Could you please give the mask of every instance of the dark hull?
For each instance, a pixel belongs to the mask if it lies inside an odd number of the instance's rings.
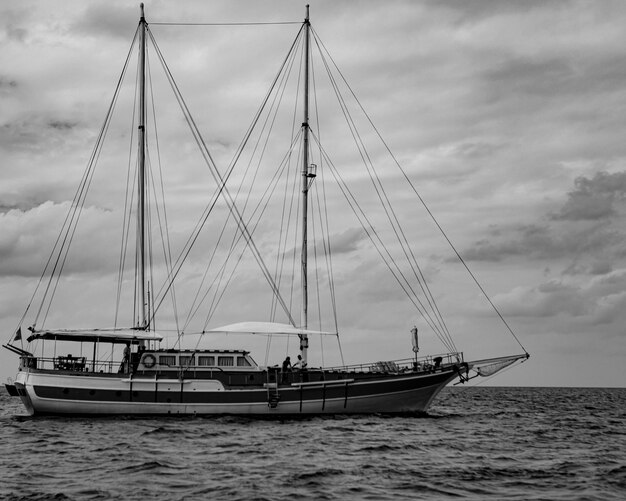
[[[432,373],[408,373],[371,375],[364,377],[348,373],[328,373],[326,380],[229,386],[217,379],[164,379],[145,375],[132,377],[106,375],[66,374],[49,371],[29,371],[19,373],[16,388],[30,414],[158,415],[169,414],[209,415],[214,414],[256,415],[309,415],[347,413],[414,413],[425,412],[433,399],[445,385],[457,376],[456,370],[447,369]]]

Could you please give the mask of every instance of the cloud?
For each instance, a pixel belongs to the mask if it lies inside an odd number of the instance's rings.
[[[478,241],[470,248],[462,252],[462,256],[468,260],[481,261],[499,261],[508,257],[521,256],[531,259],[541,260],[562,258],[567,256],[571,258],[585,254],[589,255],[608,249],[616,250],[617,246],[626,240],[625,236],[613,229],[604,226],[566,227],[557,227],[550,225],[539,225],[535,224],[519,225],[498,226],[492,228],[489,236]]]
[[[600,172],[595,174],[593,178],[582,176],[575,179],[575,190],[571,191],[565,204],[558,213],[550,215],[553,220],[599,220],[608,218],[616,215],[615,204],[617,200],[623,199],[626,192],[626,171],[614,173]]]
[[[3,76],[0,76],[0,93],[5,94],[9,94],[18,87],[18,82],[14,79]]]
[[[330,236],[331,251],[333,254],[348,253],[358,249],[360,242],[367,238],[365,231],[360,227],[356,228],[350,228],[340,233]],[[318,252],[324,251],[321,247],[318,250]]]
[[[532,287],[517,287],[508,293],[493,297],[504,315],[510,317],[523,316],[534,317],[547,317],[562,314],[575,317],[587,314],[590,307],[578,286],[564,283],[557,279]]]
[[[626,12],[619,1],[592,5],[558,1],[393,2],[385,5],[368,0],[356,11],[350,4],[323,0],[312,5],[312,25],[409,176],[467,260],[474,260],[487,291],[499,291],[506,308],[532,333],[547,333],[544,343],[558,345],[563,336],[584,336],[591,332],[601,340],[626,324],[622,274],[626,245],[623,226],[626,144],[623,140],[626,67],[622,64],[626,35],[623,29]],[[6,3],[0,7],[0,61],[5,69],[0,77],[0,159],[3,182],[0,194],[0,268],[3,298],[28,289],[43,265],[77,184],[110,99],[139,17],[138,3],[73,1],[40,3],[37,9]],[[152,24],[151,28],[220,167],[229,161],[299,26],[182,28]],[[356,326],[371,333],[372,345],[357,346],[357,351],[391,349],[385,333],[405,331],[415,312],[400,309],[407,301],[346,208],[333,197],[329,211],[333,264],[340,306],[340,329]],[[76,280],[99,310],[107,301],[100,291],[114,279],[119,249],[117,169],[125,169],[129,143],[127,122],[125,114],[120,128],[112,126],[68,264],[69,280]],[[201,180],[191,158],[192,148],[182,137],[179,117],[172,114],[159,123],[159,140],[167,182],[170,227],[173,243],[188,232],[210,191]],[[147,21],[196,21],[301,20],[305,8],[288,1],[272,3],[191,0],[182,4],[157,1],[147,6]],[[395,178],[384,177],[417,257],[442,254],[419,217],[415,200],[403,193]],[[360,202],[369,182],[360,166],[348,159],[346,139],[322,122],[320,129],[325,148],[348,179]],[[232,310],[262,308],[257,299],[268,287],[246,268],[233,291]],[[452,313],[471,309],[456,296],[470,288],[443,265],[434,288]],[[269,240],[278,219],[270,219],[254,233],[263,251],[277,250]],[[315,60],[315,90],[323,94],[322,64]],[[322,106],[319,115],[334,128],[338,120]],[[191,258],[207,258],[203,240]],[[126,101],[132,104],[134,84],[129,76]],[[13,309],[7,310],[5,326],[15,324]],[[207,240],[216,237],[221,227],[208,227]],[[77,296],[68,295],[66,303],[71,314]],[[155,95],[167,89],[160,87],[154,70]],[[156,99],[160,113],[166,100]],[[457,324],[467,327],[465,315]]]
[[[621,319],[626,319],[626,269],[619,269],[601,276],[594,277],[590,280],[572,278],[552,279],[534,286],[527,286],[515,287],[511,291],[494,296],[494,301],[506,317],[523,317],[534,318],[565,317],[571,319],[577,319],[585,325],[592,326],[611,324]]]
[[[97,37],[114,37],[128,40],[138,23],[140,15],[139,5],[135,3],[129,4],[108,3],[90,3],[82,15],[71,28],[73,32],[86,34]]]
[[[622,250],[626,237],[616,216],[624,212],[623,202],[626,191],[626,170],[614,173],[598,172],[593,177],[579,176],[574,180],[575,189],[568,193],[565,203],[557,210],[548,211],[543,217],[545,221],[526,224],[521,223],[495,224],[491,226],[486,236],[477,241],[462,253],[465,259],[477,261],[498,261],[514,257],[524,257],[534,260],[570,259],[564,270],[564,274],[576,274],[583,273],[598,274],[607,273],[612,270],[614,261],[624,255]],[[586,265],[580,262],[586,260]]]
[[[15,276],[32,277],[40,274],[56,239],[60,227],[70,206],[69,202],[60,203],[47,202],[25,211],[14,209],[0,215],[0,276]],[[83,210],[80,224],[87,237],[77,240],[72,249],[73,259],[68,259],[66,271],[68,275],[79,273],[108,273],[114,271],[119,252],[119,245],[111,242],[111,235],[117,235],[112,229],[112,212],[95,207],[88,207]]]
[[[553,0],[549,2],[542,0],[529,0],[522,2],[509,2],[498,0],[484,0],[477,2],[459,2],[452,0],[444,0],[436,3],[438,7],[447,9],[458,14],[457,22],[474,22],[504,15],[522,15],[527,14],[531,11],[537,9],[545,10],[546,8],[555,10],[560,6],[564,6],[568,3],[564,0]]]

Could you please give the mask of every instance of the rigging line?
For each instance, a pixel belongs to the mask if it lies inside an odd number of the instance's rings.
[[[346,102],[341,94],[320,47],[320,41],[316,36],[316,42],[341,108],[343,112],[370,178],[389,221],[413,274],[419,285],[436,319],[442,330],[442,335],[446,336],[453,347],[454,342],[423,273],[416,259],[412,249],[402,228],[392,204],[387,195],[381,180],[377,173],[370,156],[363,142],[350,113]],[[344,79],[348,89],[352,91],[347,83]],[[374,173],[373,178],[370,167]]]
[[[318,198],[318,207],[324,207],[324,219],[323,221],[320,213],[320,225],[322,229],[322,234],[326,264],[329,275],[329,286],[335,326],[335,332],[339,333],[337,308],[336,305],[336,295],[335,290],[331,248],[330,229],[328,217],[328,209],[323,162],[323,156],[320,150],[319,155],[320,163],[319,167],[323,205],[319,200],[319,190],[315,190]],[[319,119],[320,117],[316,91],[317,87],[315,75],[315,67],[313,58],[311,58],[311,71],[314,101],[315,105],[315,118],[317,126],[319,140],[321,144],[321,129]],[[327,225],[324,227],[324,220]]]
[[[147,295],[142,297],[142,303],[146,305],[148,313],[147,317],[151,320],[149,324],[142,325],[143,328],[147,330],[151,327],[154,328],[154,318],[151,318],[149,314],[150,308],[150,293],[149,291],[150,283],[154,283],[154,257],[153,234],[152,224],[148,224],[146,229],[147,231],[146,237],[149,262],[149,279],[147,283]],[[150,162],[150,158],[148,152],[148,138],[145,136],[146,142],[145,166],[147,175],[145,180],[146,184],[146,202],[149,196],[150,181],[152,181],[153,192],[154,190],[154,182],[152,170],[152,166]],[[157,220],[158,218],[158,209],[155,204],[153,205],[146,203],[147,222],[151,222],[153,218],[152,214],[155,209],[157,209]]]
[[[53,299],[60,282],[63,271],[69,255],[69,250],[75,235],[85,202],[95,171],[95,167],[102,152],[102,147],[106,134],[111,123],[111,119],[119,94],[122,82],[128,66],[128,62],[137,33],[136,32],[123,68],[106,117],[102,128],[98,137],[86,170],[74,200],[73,209],[70,208],[71,217],[65,231],[66,231],[62,244],[58,251],[58,255],[39,309],[35,318],[35,324],[38,320],[46,300],[48,304],[42,322],[42,327],[44,325],[52,304]],[[53,282],[54,286],[50,295],[50,299],[47,300],[48,293]],[[56,280],[53,278],[57,269]]]
[[[141,246],[140,242],[141,236],[139,224],[135,224],[135,228],[134,263],[134,285],[133,308],[133,326],[137,326],[140,325],[141,305],[141,296],[142,298],[140,280],[141,255],[140,250]],[[136,185],[139,186],[139,179]]]
[[[402,247],[402,242],[399,237],[398,232],[389,215],[387,205],[381,196],[379,187],[374,179],[370,170],[370,159],[350,114],[345,101],[338,90],[336,83],[327,66],[327,69],[330,80],[333,87],[341,109],[363,163],[371,180],[380,202],[383,207],[397,239]]]
[[[454,342],[433,296],[423,273],[416,259],[411,247],[399,221],[397,214],[388,196],[365,145],[349,110],[347,103],[341,94],[334,78],[331,74],[330,69],[320,49],[320,53],[325,65],[340,105],[361,155],[363,162],[387,217],[399,243],[406,259],[422,291],[442,330],[448,337],[454,347]]]
[[[214,280],[209,286],[202,298],[200,299],[200,294],[207,279],[209,271],[216,256],[220,244],[225,234],[225,232],[227,227],[228,217],[222,227],[222,228],[215,244],[213,247],[213,251],[204,272],[203,277],[197,289],[196,293],[189,309],[189,311],[182,330],[186,331],[191,321],[208,295],[214,283]]]
[[[345,78],[335,63],[333,59],[329,54],[330,59],[355,99],[360,108],[380,139],[383,144],[393,159],[400,171],[411,187],[425,209],[455,254],[477,286],[494,310],[509,332],[524,351],[526,353],[528,353],[510,326],[491,299],[449,238],[415,187],[397,159],[365,110],[348,84]],[[324,44],[320,41],[323,47]]]
[[[253,132],[258,121],[270,98],[273,93],[277,83],[283,72],[284,67],[289,65],[289,59],[293,59],[292,54],[295,54],[296,43],[300,38],[301,29],[280,68],[265,98],[247,130],[238,148],[236,153],[231,162],[228,170],[231,171],[241,156],[247,143]],[[212,256],[206,269],[205,273],[198,289],[191,308],[187,318],[186,326],[197,311],[195,304],[198,299],[201,290],[216,252],[219,244],[224,234],[230,215],[230,213],[223,226]],[[205,294],[201,302],[207,297],[210,288]],[[237,192],[236,198],[238,197],[241,185]]]
[[[301,28],[294,42],[291,47],[287,57],[283,63],[279,72],[279,76],[282,72],[283,75],[282,80],[285,85],[282,86],[282,92],[277,92],[274,98],[274,104],[280,94],[280,98],[279,103],[281,101],[285,91],[286,83],[291,72],[291,69],[293,66],[294,57],[290,55],[295,54],[295,47],[299,44],[299,40],[301,39],[302,28]],[[267,146],[273,125],[276,119],[276,115],[278,111],[279,104],[275,108],[274,117],[271,122],[272,126],[270,127],[270,131],[267,136],[263,149],[258,161],[259,165],[262,160],[263,154]],[[270,277],[266,277],[270,283],[274,290],[274,297],[279,299],[282,303],[282,299],[280,296],[279,287],[273,279],[269,276]],[[252,159],[260,141],[260,137],[265,129],[271,113],[268,112],[267,117],[263,125],[263,127],[256,145],[252,154],[250,162],[252,161]],[[274,89],[276,81],[278,79],[278,75],[272,87]],[[290,69],[283,71],[286,65]],[[244,210],[244,212],[248,202],[246,199]],[[287,315],[291,318],[290,313],[286,310]],[[265,265],[261,260],[262,267],[265,267]],[[269,269],[263,272],[265,273],[269,273]],[[292,62],[288,63],[288,61],[290,58]],[[237,206],[233,204],[236,211]],[[251,189],[248,196],[248,200],[251,192]],[[247,226],[244,226],[244,229],[247,230]],[[223,292],[220,297],[220,299],[223,295]],[[275,106],[273,103],[271,107]],[[291,147],[289,151],[293,150]],[[254,242],[251,243],[255,246]],[[226,287],[229,284],[227,283]],[[257,208],[258,211],[258,205]],[[271,89],[270,92],[271,94]],[[268,96],[269,98],[269,93]],[[242,150],[243,152],[243,147]],[[255,176],[256,178],[256,173]],[[284,304],[283,307],[284,309]]]
[[[163,177],[163,173],[158,130],[157,124],[156,107],[154,92],[153,87],[152,74],[149,70],[149,81],[153,118],[154,136],[157,155],[163,216],[165,235],[163,235],[159,208],[156,203],[157,199],[157,194],[156,187],[153,186],[157,216],[159,220],[159,226],[161,230],[161,238],[166,267],[168,274],[172,271],[172,256],[169,232],[169,227],[167,215],[167,205],[165,199],[165,191]],[[176,300],[175,287],[171,286],[171,291],[172,305],[174,317],[177,329],[179,329],[179,322],[178,309]],[[148,154],[150,150],[146,149]],[[149,60],[148,65],[150,68]]]
[[[317,245],[313,245],[314,260],[314,264],[316,287],[317,304],[318,304],[317,311],[318,309],[318,320],[319,330],[322,331],[322,324],[321,309],[322,311],[321,297],[319,283],[320,285],[319,270],[317,255]],[[311,217],[311,230],[313,242],[316,242],[316,234],[315,217]],[[311,207],[312,214],[314,214],[313,207]],[[317,206],[318,212],[319,210],[319,206]]]
[[[206,271],[199,289],[197,293],[192,306],[185,326],[182,331],[184,331],[188,325],[190,318],[194,315],[197,310],[196,307],[194,311],[194,306],[196,302],[203,284],[205,282],[207,273],[211,263],[213,261],[217,248],[215,248]],[[222,230],[222,234],[220,236],[219,241],[221,241],[223,233],[225,229],[225,225]],[[210,291],[210,287],[206,294],[205,292],[205,297]]]
[[[286,160],[290,153],[288,152],[283,159],[265,191],[262,195],[259,202],[246,222],[246,227],[254,223],[253,218],[257,217],[250,234],[254,234],[260,223],[263,215],[267,208],[280,179],[281,174],[289,164]],[[215,298],[217,298],[217,302],[212,303],[209,313],[205,322],[204,328],[205,330],[219,303],[223,297],[245,252],[245,247],[244,247],[228,278],[218,298],[218,288],[216,288]],[[231,249],[221,269],[225,271],[231,253],[241,240],[242,236],[240,232],[236,237],[236,240],[231,247]],[[292,144],[290,150],[298,143],[299,135],[297,135]],[[220,282],[223,274],[223,271],[220,275]],[[256,215],[260,208],[260,214]],[[263,205],[264,198],[266,200]]]
[[[284,202],[285,203],[289,192],[291,195],[287,211],[281,214],[281,229],[286,226],[284,233],[285,237],[280,244],[277,259],[280,259],[280,266],[278,272],[282,285],[282,278],[288,254],[287,251],[287,245],[289,238],[289,231],[294,210],[294,205],[299,208],[299,204],[295,204],[299,176],[294,175],[292,181],[290,181],[290,175],[292,171],[296,171],[291,166],[294,156],[291,152],[287,161],[287,177],[285,181]],[[295,264],[292,260],[292,265],[291,278],[289,286],[290,293],[289,296],[289,307],[292,308],[294,297],[294,274]],[[302,129],[299,128],[292,144],[298,144],[299,148],[295,158],[299,159],[301,148],[300,140]],[[294,234],[294,245],[292,246],[294,254],[293,260],[295,261],[295,251],[297,247],[296,239],[297,230]],[[273,309],[271,318],[275,317],[275,308]],[[284,224],[285,213],[287,216],[286,224]],[[291,182],[291,190],[288,189]],[[298,220],[296,214],[296,221]]]
[[[167,268],[169,274],[170,268],[170,262],[168,259],[166,241],[167,243],[167,237],[164,233],[163,229],[164,225],[161,216],[161,212],[157,203],[156,205],[157,191],[157,184],[155,181],[154,173],[151,169],[152,165],[150,161],[149,151],[146,149],[146,157],[149,163],[150,170],[148,170],[149,180],[151,183],[153,195],[155,198],[154,210],[155,209],[160,232],[162,249],[164,255],[166,268]],[[152,240],[149,240],[151,268],[151,275],[152,283],[154,283],[153,266],[153,253],[152,255],[153,245]],[[178,331],[178,315],[175,302],[175,297],[173,297],[173,312],[176,325]],[[148,221],[151,220],[152,209],[149,207]],[[152,322],[148,325],[154,327]],[[174,290],[172,287],[171,291],[172,295]],[[151,232],[151,226],[149,226],[149,231]],[[154,321],[154,317],[150,320]],[[152,239],[152,232],[150,236]]]
[[[24,320],[37,293],[45,275],[55,255],[57,256],[46,288],[43,294],[41,304],[37,312],[33,326],[37,323],[39,317],[42,311],[43,306],[46,302],[54,276],[59,265],[59,260],[65,247],[70,229],[75,220],[77,207],[80,203],[89,173],[93,168],[94,158],[99,147],[101,147],[101,143],[103,136],[106,132],[112,111],[119,92],[120,87],[128,62],[130,55],[130,51],[124,65],[122,73],[99,135],[80,183],[62,226],[59,234],[44,268],[38,283],[19,323],[20,326]]]
[[[241,212],[242,216],[244,215],[251,197],[253,190],[260,168],[276,119],[285,91],[286,87],[293,65],[294,57],[291,57],[291,63],[287,65],[287,69],[282,72],[282,77],[262,125],[261,129],[258,134],[258,138],[252,151],[250,154],[250,158],[239,187],[235,195],[235,204],[239,196],[243,187],[243,183],[247,179],[249,170],[252,165],[255,156],[261,144],[261,139],[265,134],[265,140],[258,156],[257,165],[250,183],[250,188],[244,202]],[[233,250],[235,243],[236,235],[234,235],[231,244],[231,250]],[[214,300],[216,299],[220,285],[219,283],[215,293]],[[280,290],[280,284],[277,282],[277,289]],[[224,287],[228,287],[230,278]],[[210,310],[214,313],[213,304]],[[266,136],[265,131],[270,124]],[[295,50],[290,53],[295,54]],[[220,298],[224,296],[221,293]],[[275,296],[272,296],[274,301]]]
[[[283,272],[285,264],[287,246],[289,238],[289,229],[291,225],[291,218],[293,211],[293,207],[295,196],[294,190],[297,176],[294,175],[294,179],[288,209],[286,213],[290,181],[291,171],[297,172],[297,169],[292,169],[291,165],[293,157],[293,147],[289,151],[289,155],[286,160],[288,165],[284,188],[281,211],[281,221],[279,235],[279,241],[278,252],[276,256],[276,264],[275,273],[280,287],[283,281]],[[302,73],[302,64],[303,56],[301,50],[298,75],[296,86],[296,92],[292,116],[291,135],[291,145],[295,144],[296,138],[300,137],[302,133],[302,127],[296,127],[297,120],[296,117],[298,109],[298,104],[300,92],[300,84]],[[270,312],[270,319],[274,320],[276,313],[276,301],[273,299]],[[291,309],[293,298],[293,284],[292,282],[290,298],[290,307]],[[300,158],[298,153],[296,159]]]
[[[331,308],[334,314],[336,312],[333,295],[331,270],[329,266],[329,259],[327,241],[330,237],[329,235],[324,233],[329,229],[324,227],[324,222],[322,209],[322,205],[320,198],[319,190],[315,188],[315,193],[317,213],[319,220],[323,254],[325,259],[326,269],[328,276],[328,283],[329,287]],[[317,262],[317,244],[314,248],[316,264]],[[335,327],[337,327],[336,314],[334,318]],[[312,218],[313,226],[315,225],[315,218]],[[318,302],[321,302],[319,298],[319,290],[318,293]],[[316,277],[317,275],[317,267],[316,269]],[[338,332],[337,328],[334,332]],[[320,327],[321,325],[321,318],[320,320]]]
[[[455,346],[441,315],[437,315],[438,310],[433,295],[429,294],[430,290],[425,282],[425,278],[416,260],[414,259],[415,265],[419,271],[419,276],[414,267],[407,250],[410,246],[401,227],[391,203],[385,192],[379,177],[375,169],[370,156],[357,129],[346,102],[340,92],[337,84],[320,49],[321,56],[327,70],[328,75],[343,113],[368,174],[394,233],[414,276],[418,283],[441,329],[442,334],[448,338],[451,346]],[[409,286],[414,294],[413,288]],[[381,189],[384,196],[381,195]],[[371,175],[373,170],[374,176]],[[404,279],[408,281],[402,274]]]
[[[273,81],[267,93],[249,126],[237,150],[237,152],[229,164],[228,171],[232,170],[239,159],[264,109],[267,104],[280,77],[284,70],[285,66],[289,64],[289,60],[300,42],[301,34],[303,31],[305,25],[302,25],[296,36]]]
[[[445,346],[449,349],[451,348],[435,324],[419,298],[412,289],[399,267],[380,238],[377,232],[365,214],[338,171],[326,153],[322,148],[322,152],[326,157],[332,173],[337,182],[339,187],[365,232],[391,273],[407,296],[431,328],[437,335]],[[389,260],[386,260],[381,248],[385,251]],[[390,263],[392,263],[399,274],[396,273]],[[317,137],[313,133],[312,135],[317,143]],[[367,222],[368,226],[363,223],[363,219]],[[407,289],[407,288],[412,291],[412,296]],[[403,278],[404,282],[400,279],[399,275]]]
[[[352,193],[345,182],[336,169],[328,157],[328,160],[332,167],[331,171],[337,180],[339,182],[339,178],[345,188],[345,192],[342,188],[342,191],[346,197],[356,215],[369,238],[372,239],[371,234],[374,234],[381,248],[384,249],[389,261],[387,261],[381,253],[381,256],[390,269],[389,262],[393,263],[398,275],[392,272],[394,276],[399,282],[407,295],[416,306],[415,302],[408,293],[408,290],[410,290],[414,298],[422,308],[417,307],[422,315],[430,320],[429,325],[441,335],[445,337],[444,333],[441,333],[433,324],[435,323],[427,309],[422,302],[413,289],[410,283],[402,271],[386,246],[382,241],[376,230]],[[371,231],[371,233],[363,223],[357,212],[353,209],[357,206],[362,217],[368,224]],[[350,201],[350,199],[346,195],[346,191],[350,196],[354,203],[354,207]],[[402,277],[404,282],[400,281],[398,277]],[[378,246],[376,246],[377,250],[381,252]],[[317,138],[315,138],[318,143],[321,147]],[[337,174],[340,177],[337,179]]]
[[[201,148],[201,152],[215,180],[219,187],[218,194],[223,196],[230,210],[235,212],[238,229],[243,232],[247,243],[252,252],[255,259],[261,268],[265,277],[275,294],[281,295],[276,287],[255,243],[252,239],[247,230],[242,224],[242,218],[236,206],[232,201],[232,197],[226,187],[226,183],[232,171],[232,167],[225,177],[222,177],[217,169],[210,153],[203,138],[200,134],[198,129],[180,92],[167,65],[164,60],[162,54],[151,33],[149,33],[161,62],[164,68],[181,107],[185,113],[185,117],[193,132],[197,142]],[[191,249],[189,248],[181,253],[182,261],[167,287],[171,287],[171,283],[180,270],[184,261],[188,255]],[[296,325],[281,296],[280,302],[292,324]],[[197,240],[199,233],[191,238],[191,246]],[[201,224],[200,230],[204,225],[208,217],[208,212]],[[216,201],[216,199],[208,208],[209,214]],[[162,304],[163,299],[161,299],[157,308]]]
[[[297,195],[298,177],[296,174],[291,177],[292,172],[297,172],[297,170],[292,168],[292,161],[295,156],[291,155],[288,160],[287,175],[285,179],[283,197],[283,203],[281,215],[281,221],[279,247],[277,257],[277,269],[276,273],[279,280],[279,284],[282,286],[285,267],[288,255],[287,248],[290,237],[289,231],[291,227],[294,210],[294,205],[298,207],[296,193]],[[289,284],[290,294],[290,309],[293,303],[293,282],[294,276],[292,267],[291,280]],[[293,139],[294,143],[298,142],[301,136],[302,129],[298,127],[298,132]],[[275,317],[276,306],[274,303],[271,313],[271,319]],[[296,244],[294,243],[293,248],[295,253]],[[299,152],[302,146],[299,145]],[[294,158],[298,158],[299,154]]]
[[[253,250],[253,255],[255,251],[254,250],[255,246],[254,242],[251,242],[251,247]],[[264,265],[261,258],[261,262],[259,263],[263,269]],[[256,255],[255,258],[257,258],[257,262],[259,261],[260,255],[261,254],[256,254],[258,255],[258,259]],[[270,279],[267,281],[270,282],[270,286],[272,286],[271,280],[271,276]],[[274,287],[275,293],[276,295],[277,291],[276,288]],[[235,212],[237,212],[236,205],[235,208]],[[290,316],[288,312],[286,312],[288,316]],[[237,221],[238,225],[240,224],[239,220],[238,222]],[[283,62],[283,67],[285,64],[285,62]],[[200,136],[200,140],[203,141],[201,137]],[[241,227],[240,226],[240,231],[242,230]],[[258,253],[258,248],[256,252]],[[243,230],[244,231],[245,231],[245,227]],[[266,274],[266,278],[268,278],[267,276]],[[228,193],[227,189],[226,192]],[[229,195],[228,195],[229,197],[231,196]],[[265,270],[264,273],[266,273]],[[247,137],[246,140],[247,142]],[[208,154],[208,149],[207,152]],[[250,242],[249,245],[250,247]]]
[[[116,304],[114,318],[114,327],[117,327],[120,303],[121,299],[126,257],[128,249],[128,240],[130,233],[131,212],[130,208],[133,202],[137,168],[138,162],[138,157],[135,163],[135,168],[132,178],[132,188],[130,184],[132,152],[134,147],[135,131],[135,123],[139,85],[139,71],[136,72],[133,110],[130,124],[129,145],[129,152],[127,170],[127,176],[125,188],[124,209],[123,216],[122,233],[120,243],[120,251],[118,273],[118,279],[116,297]]]
[[[127,175],[125,199],[124,216],[120,246],[120,257],[118,273],[118,279],[115,314],[114,321],[114,327],[117,327],[118,316],[122,293],[123,282],[126,265],[126,259],[128,254],[131,219],[131,214],[130,209],[134,201],[134,193],[137,169],[138,167],[138,157],[136,159],[132,173],[133,177],[132,186],[130,182],[131,171],[130,156],[127,171]],[[134,137],[131,132],[131,142]]]
[[[290,212],[287,221],[287,229],[285,233],[284,243],[283,240],[283,231],[285,224],[285,217],[290,174],[292,169],[288,167],[287,173],[281,211],[281,222],[279,232],[279,241],[278,252],[276,256],[275,275],[279,288],[282,283],[282,273],[284,266],[284,255],[282,260],[281,255],[287,247],[289,223],[290,223]],[[300,62],[298,66],[299,70],[296,86],[296,92],[292,117],[291,134],[291,145],[294,141],[294,135],[300,135],[302,131],[301,127],[296,128],[296,119],[300,90],[300,84],[302,72],[302,51],[300,51]],[[272,298],[272,302],[270,310],[270,319],[273,320],[276,313],[276,303],[275,298]],[[291,72],[295,60],[295,56],[298,46],[295,46],[293,53],[292,66],[289,71]],[[290,155],[287,160],[289,165],[292,159],[291,155],[292,149],[290,149]],[[303,38],[301,30],[298,45],[301,44]],[[293,202],[293,193],[292,195],[290,210]]]
[[[151,22],[150,25],[169,26],[247,26],[270,25],[291,25],[302,24],[302,21],[286,21],[284,22],[243,22],[221,23],[208,23],[186,22]]]
[[[89,176],[84,187],[84,194],[81,202],[79,199],[79,206],[76,205],[72,218],[75,222],[67,234],[64,243],[67,241],[67,246],[64,247],[64,253],[60,253],[57,260],[57,265],[62,254],[63,258],[60,262],[59,270],[55,281],[42,322],[42,327],[44,325],[52,305],[53,300],[69,255],[69,250],[77,229],[79,220],[83,210],[86,197],[92,182],[95,171],[95,166],[102,150],[100,149],[90,171]],[[51,275],[50,285],[54,279]],[[39,311],[36,319],[39,317]]]
[[[296,275],[295,271],[297,266],[297,251],[299,240],[298,235],[300,227],[301,216],[300,212],[301,206],[297,199],[297,193],[295,190],[299,188],[299,192],[302,188],[302,176],[294,176],[292,198],[296,210],[295,215],[295,225],[293,239],[293,245],[291,278],[290,291],[290,307],[293,304]],[[300,145],[297,158],[301,158],[302,145],[300,142]],[[293,206],[292,208],[292,214],[293,212]]]
[[[291,225],[291,221],[296,194],[297,182],[300,176],[296,175],[297,170],[291,167],[293,156],[291,148],[287,161],[287,174],[285,180],[283,196],[283,202],[281,210],[281,220],[279,244],[276,263],[276,274],[278,278],[278,283],[281,287],[283,280],[283,274],[287,257],[287,246],[289,238],[289,229]],[[295,128],[300,90],[300,82],[302,74],[302,53],[301,53],[294,105],[292,116],[291,137],[292,144],[300,144],[299,139],[302,133],[302,127]],[[296,247],[294,243],[294,261],[292,261],[292,271],[290,285],[290,292],[289,307],[292,308],[293,298],[294,275],[295,265],[295,251]],[[276,303],[274,297],[271,308],[270,319],[274,321],[276,313]],[[266,348],[266,365],[273,336],[269,335]],[[290,182],[290,176],[292,171],[294,172],[293,181]],[[297,166],[300,155],[295,156]],[[287,204],[288,194],[290,194],[289,201],[289,207],[287,208]],[[285,214],[287,218],[285,225]],[[301,144],[298,150],[301,151]],[[282,236],[284,232],[284,241]],[[292,187],[289,189],[290,183]],[[300,204],[296,204],[298,208]]]
[[[251,234],[253,234],[260,223],[262,216],[266,209],[280,179],[281,172],[284,171],[288,164],[286,161],[298,140],[296,140],[291,145],[288,152],[282,160],[255,208],[245,224],[247,227],[251,225],[264,200],[267,200],[260,213],[257,217],[257,221],[252,229]],[[244,248],[240,256],[232,270],[221,293],[217,294],[220,289],[221,281],[231,254],[241,240],[241,233],[234,235],[233,240],[220,274],[220,280],[215,290],[215,295],[205,322],[205,330],[219,303],[224,295],[243,256]]]
[[[139,270],[139,257],[136,249],[138,245],[137,236],[137,230],[135,230],[135,247],[133,268],[134,272],[133,281],[133,306],[132,321],[131,325],[139,325],[139,312],[137,308],[137,303],[136,299],[138,294]],[[138,155],[135,164],[135,170],[134,174],[136,178],[133,182],[133,190],[137,188],[135,182],[138,181],[139,158]],[[129,216],[129,224],[127,238],[130,241],[130,213]],[[133,192],[131,200],[131,203],[134,203],[135,197]]]
[[[137,29],[132,42],[114,93],[102,126],[78,188],[54,246],[30,301],[19,323],[21,325],[37,293],[45,275],[55,255],[57,256],[46,289],[43,294],[42,302],[35,317],[34,325],[36,324],[42,311],[43,305],[47,300],[51,285],[58,266],[60,257],[67,242],[68,234],[76,216],[76,208],[80,203],[90,171],[93,169],[93,165],[104,136],[110,122],[111,117],[127,67],[137,35],[139,30]]]
[[[393,229],[409,265],[429,305],[440,325],[443,331],[447,336],[452,346],[454,346],[454,340],[453,340],[444,318],[431,291],[425,276],[416,258],[412,248],[403,229],[392,203],[388,196],[378,172],[367,151],[349,111],[346,103],[345,110],[349,115],[355,131],[359,137],[359,141],[362,146],[375,177],[375,181],[370,174],[370,178],[373,183]],[[387,204],[381,199],[377,186],[379,186]],[[339,92],[339,87],[335,85],[336,92]],[[330,71],[327,65],[327,69],[330,76]],[[342,95],[340,100],[345,101]],[[390,213],[386,210],[388,206]],[[334,83],[334,77],[331,77]]]
[[[517,360],[510,365],[504,368],[489,376],[482,376],[486,379],[473,383],[470,387],[481,386],[491,381],[491,379],[504,373],[522,364],[528,360],[528,358],[522,358],[524,359]],[[528,355],[528,353],[525,354]]]

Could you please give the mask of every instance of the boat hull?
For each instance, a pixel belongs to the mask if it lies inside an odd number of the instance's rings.
[[[255,415],[263,416],[382,413],[423,413],[445,385],[457,376],[456,372],[448,370],[430,374],[388,374],[372,380],[342,379],[325,382],[246,388],[226,388],[219,380],[170,380],[143,378],[106,377],[25,371],[19,373],[15,382],[16,388],[28,412],[33,415],[51,414],[76,415]]]

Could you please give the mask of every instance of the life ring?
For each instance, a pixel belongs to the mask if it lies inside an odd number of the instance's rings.
[[[144,356],[142,360],[143,366],[149,369],[155,366],[156,362],[156,358],[151,354],[144,355]]]

